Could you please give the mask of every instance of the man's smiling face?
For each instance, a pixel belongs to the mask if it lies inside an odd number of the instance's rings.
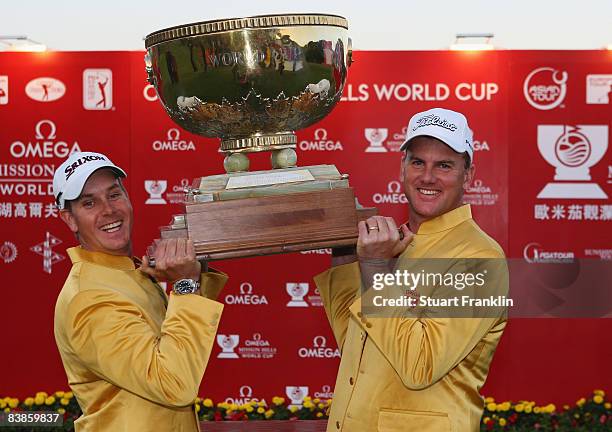
[[[424,221],[437,217],[462,205],[463,190],[469,186],[473,177],[474,169],[473,165],[466,169],[464,156],[456,152],[443,142],[435,138],[426,136],[420,136],[411,140],[405,159],[402,165],[402,180],[405,194],[409,202],[411,223],[415,223],[417,227]]]
[[[131,232],[133,220],[133,210],[128,196],[114,172],[109,169],[100,169],[92,174],[88,179],[79,197],[70,202],[70,209],[60,211],[60,216],[73,232],[77,234],[82,247],[87,250],[101,252],[114,255],[131,255]]]

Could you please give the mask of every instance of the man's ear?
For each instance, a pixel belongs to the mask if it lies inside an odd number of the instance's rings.
[[[64,221],[71,231],[76,234],[78,231],[78,226],[76,222],[76,220],[73,214],[70,210],[65,209],[61,209],[59,213],[60,218]]]
[[[475,170],[475,165],[471,164],[469,168],[465,171],[465,177],[463,185],[464,190],[468,190],[466,189],[470,187],[474,178]]]

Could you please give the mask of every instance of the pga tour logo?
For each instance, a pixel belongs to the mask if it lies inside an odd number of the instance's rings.
[[[285,391],[287,396],[291,401],[289,408],[293,407],[300,408],[303,406],[304,398],[308,396],[309,390],[309,386],[286,386]]]
[[[562,71],[549,67],[542,67],[534,70],[528,74],[524,81],[523,88],[524,97],[529,104],[533,107],[540,110],[550,110],[560,106],[566,96],[568,75],[566,71]]]
[[[35,101],[44,102],[50,102],[55,101],[63,97],[66,91],[66,87],[63,82],[57,79],[49,77],[39,77],[41,78],[36,78],[28,82],[25,88],[26,95]]]
[[[567,251],[550,251],[544,250],[540,244],[535,242],[527,244],[524,248],[523,253],[524,259],[529,263],[555,263],[572,262],[575,257],[573,252]]]
[[[311,347],[302,347],[298,349],[298,356],[301,358],[340,358],[340,353],[339,349],[335,348],[335,349],[327,346],[327,339],[323,336],[320,335],[313,338],[313,343]]]
[[[0,105],[4,105],[8,104],[9,100],[9,95],[8,76],[0,75]]]
[[[167,140],[157,140],[152,143],[152,147],[154,151],[195,151],[196,149],[195,145],[193,141],[181,140],[180,137],[180,130],[176,128],[172,128],[167,131]]]
[[[244,282],[240,284],[239,290],[240,294],[239,295],[227,294],[225,297],[225,304],[259,305],[268,305],[268,298],[264,295],[253,294],[253,285],[249,282]]]
[[[326,129],[322,128],[319,128],[314,131],[314,140],[310,141],[303,140],[299,144],[299,148],[304,151],[342,151],[343,149],[342,143],[339,141],[328,140],[328,134]]]
[[[598,184],[591,181],[590,169],[602,159],[608,149],[608,125],[539,125],[537,132],[537,143],[540,153],[545,160],[555,168],[554,181],[547,184],[540,192],[537,197],[541,199],[607,199],[607,195]]]
[[[235,350],[239,343],[240,339],[239,335],[235,334],[226,335],[224,334],[217,334],[217,345],[223,350],[217,356],[217,358],[228,359],[238,359],[239,357]]]
[[[113,106],[113,86],[112,71],[109,69],[85,69],[83,73],[83,107],[87,110],[111,110]]]
[[[146,204],[167,204],[167,201],[163,198],[163,194],[167,188],[167,180],[144,180],[144,187],[149,196],[145,203]]]

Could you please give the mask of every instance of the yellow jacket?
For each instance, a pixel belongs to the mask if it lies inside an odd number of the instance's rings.
[[[74,265],[56,302],[54,329],[56,340],[71,388],[83,412],[75,424],[76,432],[199,431],[194,403],[211,351],[223,305],[202,296],[190,295],[168,297],[162,289],[137,269],[131,258],[87,251],[78,247],[67,250]],[[228,279],[225,275],[205,272],[201,277],[203,295],[215,297]]]
[[[358,262],[332,268],[317,276],[315,281],[321,293],[326,312],[342,354],[327,431],[355,432],[398,432],[403,431],[460,432],[478,432],[484,404],[479,391],[485,381],[495,349],[505,327],[505,318],[436,318],[372,317],[361,314],[360,273]],[[504,254],[498,244],[484,233],[472,219],[469,204],[421,224],[413,241],[401,258],[503,258]],[[507,278],[500,283],[507,285]]]

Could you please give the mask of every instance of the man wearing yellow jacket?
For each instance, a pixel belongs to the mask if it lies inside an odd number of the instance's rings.
[[[194,403],[212,347],[223,306],[214,300],[228,278],[220,273],[202,272],[191,241],[175,239],[161,242],[155,250],[156,266],[152,267],[145,256],[142,263],[132,257],[131,232],[133,215],[131,203],[121,182],[126,173],[100,153],[73,153],[56,171],[53,183],[54,193],[61,217],[78,239],[81,246],[67,250],[73,265],[56,303],[54,327],[56,340],[71,388],[84,414],[75,423],[76,432],[119,431],[199,431]],[[173,293],[168,297],[159,285],[158,280],[173,282]]]
[[[458,318],[447,315],[408,316],[391,311],[388,316],[368,314],[362,305],[369,296],[375,275],[395,271],[407,262],[424,263],[426,259],[495,259],[505,268],[504,253],[498,244],[481,230],[472,218],[469,205],[462,205],[463,191],[470,183],[474,175],[472,133],[464,116],[457,112],[436,108],[413,116],[409,122],[402,163],[402,182],[409,205],[409,222],[398,229],[393,219],[377,216],[360,223],[357,249],[340,256],[340,250],[334,250],[333,267],[314,278],[323,299],[326,312],[342,354],[327,431],[353,432],[398,432],[402,431],[461,432],[478,432],[484,404],[478,390],[484,384],[495,349],[505,326],[505,313],[471,315],[467,318]],[[498,293],[507,290],[507,272],[501,271],[483,287]],[[398,256],[398,265],[389,266],[390,260]],[[365,283],[362,295],[362,279]]]

